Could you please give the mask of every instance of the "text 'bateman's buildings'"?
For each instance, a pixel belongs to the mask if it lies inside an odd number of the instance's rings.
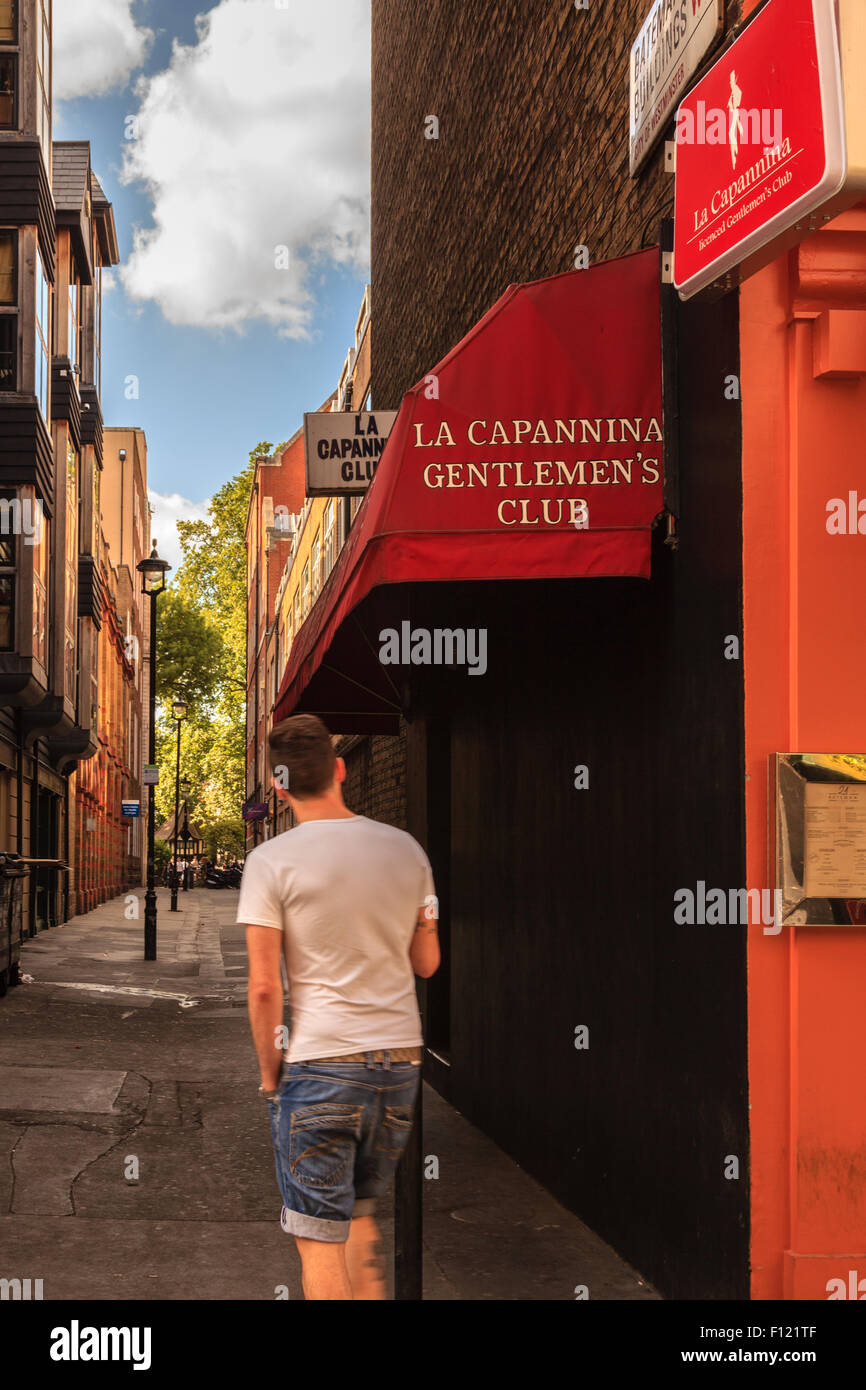
[[[23,902],[26,931],[57,924],[140,881],[143,826],[123,819],[121,800],[138,798],[141,768],[144,613],[135,566],[148,540],[145,445],[141,431],[104,431],[101,408],[102,272],[119,261],[113,210],[91,166],[88,141],[51,142],[51,0],[11,0],[0,4],[0,853],[20,855],[29,869]]]
[[[866,746],[860,632],[866,621],[866,497],[861,459],[866,400],[866,10],[859,0],[691,0],[683,6],[637,0],[590,0],[586,7],[508,0],[455,4],[373,0],[372,301],[376,333],[363,398],[335,402],[350,439],[372,411],[390,436],[369,487],[326,450],[306,457],[308,501],[285,495],[299,568],[280,563],[282,536],[263,512],[257,533],[271,553],[267,611],[251,612],[251,648],[273,653],[256,666],[248,792],[266,835],[283,826],[268,795],[263,743],[268,723],[305,710],[322,715],[347,757],[351,807],[404,824],[428,847],[439,892],[443,969],[423,987],[427,1079],[669,1297],[823,1299],[866,1255],[866,1100],[861,1082],[863,993],[866,988]],[[335,562],[321,563],[333,505],[341,517]]]

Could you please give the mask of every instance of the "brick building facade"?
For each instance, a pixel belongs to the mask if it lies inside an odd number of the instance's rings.
[[[281,451],[270,459],[257,461],[248,513],[246,537],[248,570],[247,713],[247,801],[269,805],[267,819],[247,822],[247,851],[260,841],[291,827],[292,818],[289,808],[277,800],[272,788],[266,741],[273,724],[274,704],[294,640],[326,582],[357,513],[361,498],[306,497],[304,435],[301,428]],[[355,810],[402,827],[405,823],[405,728],[400,735],[340,740],[337,750],[347,763],[346,799]],[[326,410],[367,409],[370,401],[372,323],[369,287],[360,306],[353,345],[349,350],[333,396],[319,408]]]
[[[23,0],[4,7],[0,36],[3,94],[0,106],[0,476],[5,500],[40,514],[41,540],[15,529],[3,536],[0,656],[0,832],[3,848],[33,861],[25,894],[25,923],[32,930],[62,921],[75,906],[68,873],[76,832],[68,778],[77,763],[94,755],[97,745],[98,635],[103,603],[99,558],[99,485],[103,462],[103,429],[100,405],[102,273],[119,260],[112,208],[90,164],[87,141],[52,142],[52,8],[50,0]]]
[[[15,525],[0,537],[0,848],[30,861],[23,908],[26,931],[49,927],[140,880],[141,822],[131,828],[121,817],[121,796],[136,798],[142,738],[140,577],[134,573],[133,511],[140,531],[147,504],[143,437],[138,430],[123,433],[129,465],[111,448],[102,413],[102,273],[120,260],[113,211],[93,168],[87,140],[52,142],[52,0],[17,0],[0,8],[0,490],[4,503],[42,519],[41,534]]]
[[[145,435],[140,429],[107,428],[104,435],[105,467],[100,494],[99,525],[99,564],[102,604],[98,644],[96,747],[95,756],[78,765],[69,782],[75,809],[74,845],[70,875],[70,894],[76,912],[86,911],[142,882],[147,822],[141,779],[148,718],[147,688],[150,608],[136,566],[148,553],[149,511],[146,486],[147,456]],[[127,818],[122,815],[122,801],[139,802],[140,816]]]
[[[422,24],[409,0],[373,0],[372,219],[371,233],[372,289],[377,308],[373,384],[379,408],[397,408],[404,392],[452,348],[510,284],[571,270],[579,246],[586,246],[591,264],[655,243],[661,219],[673,215],[674,180],[664,169],[663,140],[635,179],[628,178],[628,81],[630,48],[650,9],[647,0],[591,0],[587,10],[522,0],[483,0],[457,8],[442,0],[425,7]],[[726,33],[740,20],[740,0],[726,6]],[[427,116],[438,118],[438,139],[426,139]]]

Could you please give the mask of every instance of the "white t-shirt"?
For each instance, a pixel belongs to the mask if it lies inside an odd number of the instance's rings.
[[[424,850],[408,833],[362,816],[305,822],[256,847],[246,859],[236,921],[282,930],[292,1012],[292,1025],[287,1061],[299,1061],[376,1049],[415,1046],[423,1042],[409,950],[420,910],[434,895],[432,871]]]

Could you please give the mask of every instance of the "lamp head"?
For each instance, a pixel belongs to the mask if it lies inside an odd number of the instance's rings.
[[[139,562],[137,569],[142,575],[142,585],[144,592],[155,595],[161,593],[165,588],[165,575],[171,568],[170,564],[160,558],[157,551],[155,538],[152,543],[152,551],[149,557]]]

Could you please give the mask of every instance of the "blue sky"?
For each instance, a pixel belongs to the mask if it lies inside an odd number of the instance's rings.
[[[90,139],[94,167],[115,210],[121,261],[104,301],[102,405],[107,425],[140,425],[147,433],[149,477],[160,549],[176,562],[173,517],[202,515],[203,502],[242,465],[259,440],[286,440],[334,388],[351,341],[368,271],[369,91],[369,0],[291,0],[291,11],[278,0],[55,0],[55,139]],[[118,28],[105,33],[104,51],[93,53],[92,35],[106,30],[106,19]],[[129,377],[138,378],[138,399],[127,399]],[[146,235],[136,251],[135,228]]]

